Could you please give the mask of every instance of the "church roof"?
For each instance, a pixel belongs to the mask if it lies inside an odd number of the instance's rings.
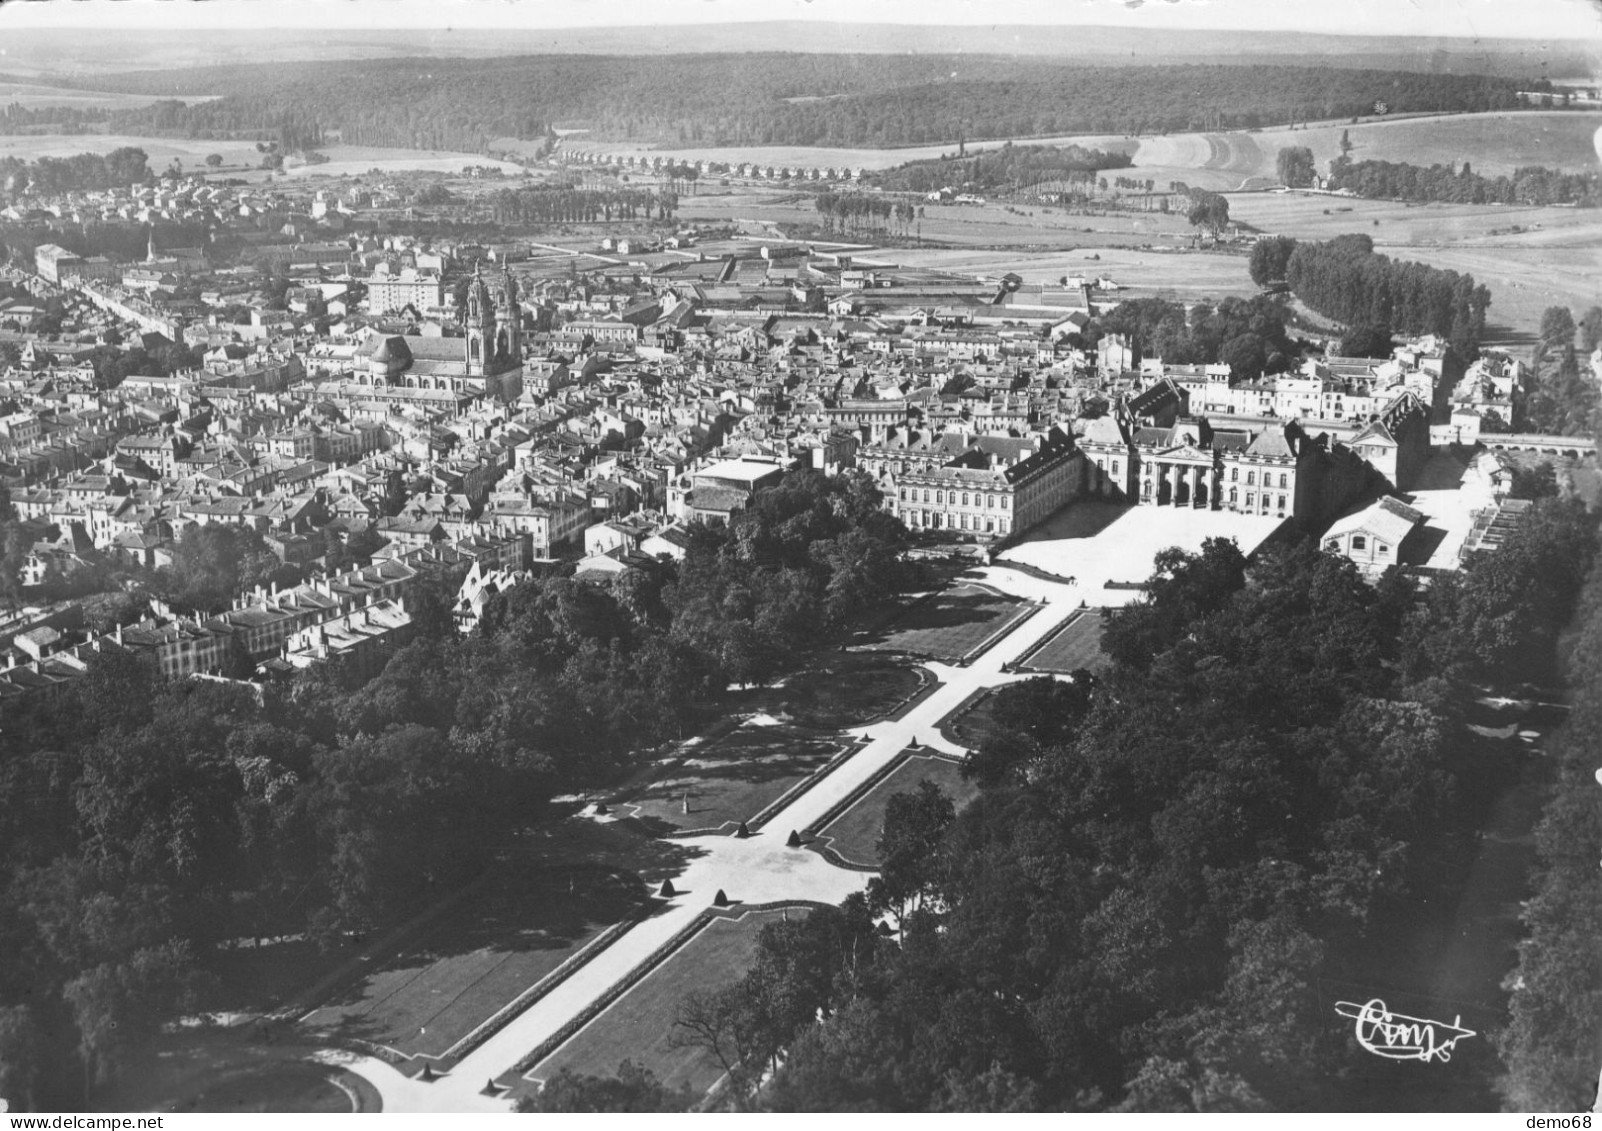
[[[1285,458],[1290,458],[1293,454],[1287,441],[1279,429],[1269,428],[1258,435],[1245,450],[1246,455]]]
[[[399,336],[390,336],[378,340],[370,355],[373,360],[387,363],[397,361],[404,363],[412,360],[413,355],[404,338]]]

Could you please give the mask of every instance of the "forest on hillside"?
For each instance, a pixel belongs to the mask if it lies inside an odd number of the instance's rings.
[[[290,141],[336,133],[348,144],[484,151],[495,137],[540,138],[554,125],[589,128],[594,136],[664,144],[890,146],[954,143],[962,139],[1246,128],[1372,113],[1380,100],[1389,112],[1516,110],[1518,81],[1490,77],[1288,66],[1187,65],[1099,67],[995,57],[769,54],[646,57],[572,56],[319,62],[132,73],[56,80],[70,86],[169,96],[148,107],[115,111],[10,108],[0,114],[0,129],[13,133],[98,128],[120,133],[175,133],[190,137],[280,138],[286,151],[302,148]],[[213,101],[184,101],[201,94],[222,96]]]

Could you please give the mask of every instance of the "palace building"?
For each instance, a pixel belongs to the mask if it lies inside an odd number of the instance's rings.
[[[895,476],[895,487],[886,491],[885,506],[911,529],[941,529],[983,541],[999,540],[1032,527],[1084,493],[1087,477],[1087,462],[1071,435],[1055,428],[1041,438],[978,437],[958,456],[939,466],[926,467]]]

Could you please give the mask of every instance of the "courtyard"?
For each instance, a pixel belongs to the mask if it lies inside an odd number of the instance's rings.
[[[1073,581],[1073,592],[1091,606],[1122,606],[1139,598],[1140,589],[1107,589],[1107,584],[1141,583],[1151,575],[1156,554],[1173,546],[1195,554],[1209,537],[1233,538],[1243,554],[1251,555],[1285,520],[1226,511],[1147,506],[1131,507],[1095,499],[1075,502],[1026,534],[1021,542],[1000,553],[997,564],[1017,563]]]

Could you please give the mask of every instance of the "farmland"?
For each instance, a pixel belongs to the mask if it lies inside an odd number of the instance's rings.
[[[45,107],[60,107],[83,110],[96,109],[134,109],[146,106],[158,100],[159,96],[80,90],[26,83],[0,82],[0,105],[16,104],[26,109]],[[193,102],[208,101],[206,97],[187,96],[185,100]]]
[[[705,147],[653,149],[622,144],[589,143],[580,141],[572,144],[572,152],[594,152],[628,156],[659,156],[680,161],[708,161],[728,164],[749,163],[771,166],[863,169],[871,171],[889,169],[908,162],[932,159],[957,152],[957,144],[871,149],[795,146]],[[1138,143],[1135,139],[1117,135],[1076,135],[1027,140],[1029,145],[1074,145],[1122,152],[1132,150]],[[967,142],[967,152],[998,148],[1009,142],[999,140]]]
[[[358,176],[366,174],[375,168],[385,173],[408,171],[457,172],[470,165],[496,167],[509,174],[518,175],[523,169],[515,164],[470,153],[461,152],[334,145],[319,150],[330,160],[314,165],[297,165],[292,162],[286,164],[285,173],[290,176]]]
[[[201,167],[207,154],[217,153],[224,158],[223,172],[235,173],[243,166],[254,176],[264,178],[269,172],[259,169],[260,157],[254,142],[100,134],[0,135],[0,157],[13,156],[30,162],[41,157],[63,158],[86,152],[107,153],[126,145],[142,149],[148,154],[152,168],[159,170],[176,157],[188,166]],[[313,165],[298,165],[291,161],[283,174],[290,176],[361,176],[376,168],[387,173],[410,171],[456,172],[469,165],[493,166],[513,174],[521,173],[521,166],[469,153],[333,145],[321,150],[330,161]]]
[[[1376,250],[1394,258],[1418,260],[1440,268],[1468,272],[1492,291],[1488,344],[1514,343],[1537,326],[1543,309],[1556,303],[1583,309],[1602,293],[1598,248],[1602,248],[1602,213],[1591,209],[1510,207],[1493,205],[1409,204],[1296,193],[1278,194],[1249,193],[1230,196],[1231,215],[1263,231],[1311,239],[1327,239],[1346,232],[1365,232],[1373,238]]]
[[[1359,120],[1357,124],[1323,124],[1300,128],[1136,136],[1098,134],[1017,139],[1017,144],[1072,145],[1131,153],[1135,164],[1126,175],[1155,179],[1162,186],[1172,179],[1223,192],[1277,183],[1275,164],[1281,146],[1308,146],[1320,170],[1338,155],[1342,131],[1349,131],[1353,158],[1408,162],[1422,165],[1470,162],[1481,174],[1511,173],[1516,167],[1536,164],[1573,170],[1589,167],[1595,159],[1593,137],[1602,123],[1602,114],[1574,111],[1532,111]],[[689,161],[882,170],[955,152],[955,144],[901,148],[862,149],[792,146],[649,148],[575,141],[572,151],[660,157]],[[967,143],[969,153],[1007,144],[998,140]]]
[[[87,152],[108,153],[117,148],[130,146],[142,149],[148,154],[151,166],[159,171],[175,156],[188,165],[201,166],[207,154],[217,153],[223,156],[226,165],[259,164],[260,157],[252,142],[101,134],[57,134],[39,135],[0,136],[0,157],[11,156],[30,161],[43,157],[68,157]]]

